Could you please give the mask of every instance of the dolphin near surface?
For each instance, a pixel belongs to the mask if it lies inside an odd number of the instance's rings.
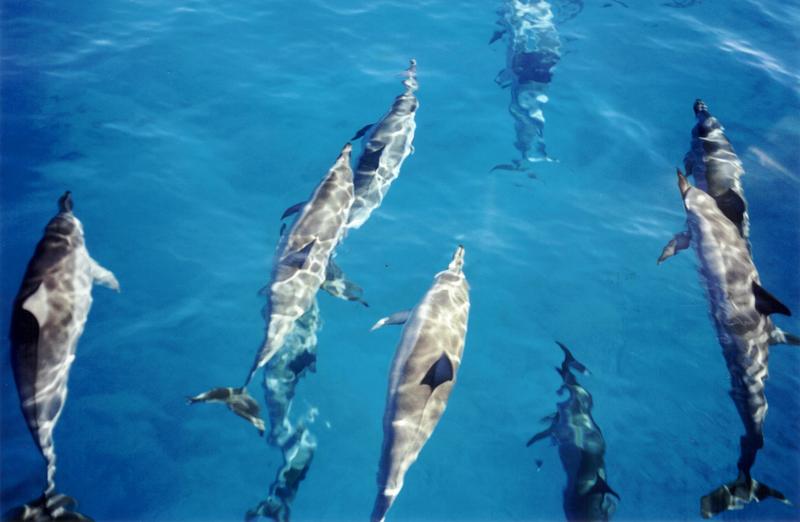
[[[749,243],[749,216],[741,178],[745,173],[743,166],[726,136],[723,127],[711,113],[703,100],[697,99],[693,106],[697,122],[693,128],[690,149],[683,158],[687,175],[693,176],[696,186],[710,195],[724,215],[735,224],[745,241]],[[690,246],[690,240],[684,231],[674,236],[664,248],[659,263],[674,255]]]
[[[351,144],[347,142],[334,164],[307,201],[289,207],[284,213],[283,218],[297,214],[296,220],[288,229],[284,229],[275,254],[270,282],[262,291],[268,300],[263,312],[267,325],[264,339],[242,386],[238,388],[217,388],[188,399],[189,403],[216,401],[224,402],[238,415],[249,420],[263,436],[264,424],[259,415],[257,402],[247,393],[247,388],[258,370],[268,363],[283,345],[287,337],[293,330],[298,319],[310,309],[317,293],[326,280],[330,257],[346,230],[345,225],[354,199],[353,174],[350,165]]]
[[[563,493],[563,507],[567,521],[608,521],[616,510],[616,502],[612,497],[619,499],[619,495],[608,486],[604,457],[606,448],[602,432],[592,417],[593,399],[587,390],[580,385],[572,372],[574,370],[588,374],[588,370],[574,358],[571,352],[564,344],[557,342],[564,353],[564,361],[558,370],[563,382],[558,394],[568,393],[567,399],[557,404],[557,412],[544,419],[551,423],[548,428],[532,437],[527,445],[530,446],[540,440],[550,438],[558,445],[560,458],[567,476],[567,483]]]
[[[553,76],[553,71],[561,57],[560,38],[555,26],[551,3],[545,0],[506,0],[499,11],[498,29],[491,38],[490,44],[505,37],[507,41],[506,66],[497,76],[495,82],[503,88],[510,87],[511,95],[509,111],[515,121],[516,139],[515,146],[522,157],[513,161],[511,166],[502,165],[494,168],[525,170],[531,163],[553,160],[547,154],[544,136],[544,106],[549,101],[547,90]]]
[[[413,151],[413,141],[416,127],[415,118],[419,103],[415,95],[418,88],[416,73],[416,61],[412,59],[403,82],[404,92],[396,97],[389,111],[376,123],[360,129],[352,139],[362,138],[363,148],[354,172],[354,182],[355,198],[347,223],[348,228],[357,229],[365,223],[373,211],[380,206],[393,181],[397,179],[404,161]]]
[[[767,411],[765,384],[768,374],[769,347],[773,344],[787,344],[800,345],[800,338],[783,331],[775,325],[770,317],[772,313],[790,314],[788,308],[760,286],[759,274],[753,263],[748,245],[736,224],[725,215],[711,195],[691,185],[679,170],[678,183],[687,216],[688,236],[700,262],[699,273],[707,294],[712,318],[731,379],[730,394],[745,429],[745,434],[740,440],[740,456],[738,462],[738,476],[733,482],[723,485],[701,498],[701,516],[707,518],[728,510],[742,509],[748,503],[772,497],[784,502],[788,502],[782,493],[752,478],[751,471],[757,452],[764,444],[763,424]]]
[[[419,303],[411,310],[396,313],[380,320],[373,326],[373,330],[388,324],[404,324],[400,340],[391,366],[386,405],[383,422],[384,437],[377,479],[378,490],[371,518],[373,522],[382,521],[403,486],[405,473],[418,456],[443,414],[460,366],[465,341],[470,303],[468,283],[463,272],[464,248],[459,245],[447,269],[437,274],[433,284]]]
[[[73,511],[76,501],[55,491],[56,457],[53,438],[53,432],[66,401],[69,371],[75,358],[77,345],[85,326],[92,302],[92,289],[95,282],[119,292],[119,284],[112,272],[103,267],[90,256],[85,244],[82,224],[74,214],[71,193],[66,191],[58,201],[59,212],[48,223],[25,272],[21,286],[13,305],[10,334],[12,367],[23,415],[35,442],[46,462],[46,487],[40,499],[4,515],[4,519],[45,521],[54,520],[90,520],[86,516]]]

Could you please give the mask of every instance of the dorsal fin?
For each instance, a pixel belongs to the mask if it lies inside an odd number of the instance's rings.
[[[454,373],[452,363],[446,353],[442,353],[441,357],[430,367],[420,384],[427,385],[431,388],[431,393],[437,387],[445,382],[453,380]]]
[[[380,148],[373,150],[365,150],[359,159],[358,170],[373,171],[378,168],[380,162],[380,158],[385,147],[383,143]]]
[[[736,225],[738,229],[742,232],[742,226],[744,219],[744,215],[746,211],[746,204],[740,195],[732,189],[728,189],[727,191],[718,196],[714,197],[718,207],[729,220]]]
[[[301,249],[300,250],[289,254],[281,260],[281,265],[300,269],[304,266],[309,255],[316,241],[316,237]]]
[[[296,213],[300,211],[304,206],[308,202],[304,201],[295,204],[287,208],[282,215],[281,220]]]
[[[755,305],[758,312],[766,316],[775,313],[791,316],[791,311],[782,303],[776,298],[764,289],[757,283],[753,280],[752,287],[756,302]]]
[[[597,475],[596,480],[593,486],[587,491],[586,495],[595,494],[611,494],[619,500],[621,500],[619,495],[611,488],[603,478]]]

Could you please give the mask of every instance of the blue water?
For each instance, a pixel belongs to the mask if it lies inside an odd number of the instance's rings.
[[[246,424],[217,405],[186,407],[183,396],[241,381],[263,336],[261,287],[265,284],[283,210],[308,196],[354,131],[382,116],[401,89],[402,70],[416,57],[420,88],[415,149],[379,210],[338,249],[337,263],[365,289],[369,309],[322,295],[317,370],[298,385],[295,414],[316,408],[317,453],[293,505],[294,520],[364,520],[372,509],[388,370],[400,330],[368,331],[375,319],[416,304],[458,243],[464,243],[472,305],[463,363],[447,411],[407,478],[388,520],[562,520],[561,491],[566,479],[555,447],[524,445],[556,406],[560,339],[594,372],[580,381],[594,395],[594,417],[605,437],[608,480],[622,498],[615,517],[627,520],[699,520],[699,496],[735,477],[741,424],[728,395],[728,376],[690,251],[657,267],[655,261],[667,239],[683,227],[684,215],[673,172],[689,146],[694,98],[705,99],[744,163],[753,250],[763,285],[797,313],[800,308],[800,3],[760,0],[665,2],[660,0],[586,1],[576,17],[558,22],[562,54],[548,91],[545,134],[549,154],[560,161],[535,165],[536,180],[518,172],[488,170],[517,156],[507,94],[493,80],[506,61],[503,42],[488,46],[499,2],[442,0],[357,2],[347,0],[42,2],[4,0],[2,7],[2,258],[0,330],[7,333],[12,303],[27,262],[61,192],[71,189],[93,258],[116,273],[123,289],[119,295],[99,287],[70,378],[70,395],[56,432],[58,490],[78,498],[81,511],[99,520],[236,520],[265,497],[282,457]],[[766,441],[753,474],[800,504],[800,350],[780,345],[771,350]],[[37,497],[43,485],[43,466],[20,413],[3,334],[0,510]],[[799,508],[768,501],[720,517],[727,520],[800,519]],[[800,334],[800,320],[779,317],[781,328]]]

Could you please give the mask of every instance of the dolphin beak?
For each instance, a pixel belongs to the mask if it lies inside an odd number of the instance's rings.
[[[62,212],[71,212],[73,208],[73,202],[71,196],[71,191],[67,191],[58,199],[59,211]]]
[[[693,106],[694,114],[697,115],[701,113],[701,112],[705,112],[709,111],[707,106],[703,100],[698,98],[699,99],[696,99]]]
[[[464,249],[463,245],[458,245],[451,262],[448,268],[452,271],[460,272],[463,266],[465,249]]]
[[[691,187],[691,186],[687,179],[679,168],[675,170],[677,170],[678,184],[679,189],[683,198],[685,198],[686,194]]]

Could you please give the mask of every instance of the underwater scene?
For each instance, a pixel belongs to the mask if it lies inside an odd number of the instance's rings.
[[[800,79],[800,4],[795,0],[118,0],[112,1],[0,0],[0,517],[5,521],[547,521],[800,520]]]

